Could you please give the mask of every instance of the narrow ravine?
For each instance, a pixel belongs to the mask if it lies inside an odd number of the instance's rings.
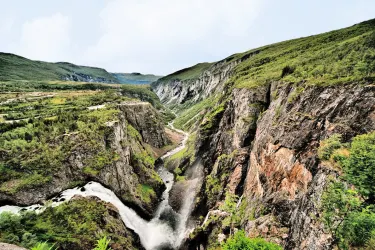
[[[90,182],[84,186],[66,190],[57,197],[52,199],[49,206],[55,207],[69,200],[76,195],[80,195],[86,197],[91,196],[95,196],[106,202],[113,204],[119,211],[121,217],[125,225],[139,235],[142,244],[147,250],[168,249],[177,249],[181,244],[191,229],[187,227],[188,220],[194,200],[197,188],[201,181],[201,167],[199,159],[192,167],[193,173],[189,180],[189,182],[180,211],[174,211],[169,204],[169,193],[174,183],[174,175],[162,166],[164,165],[157,166],[157,171],[165,184],[166,188],[162,195],[162,199],[151,221],[147,221],[142,218],[132,209],[123,204],[119,198],[110,190],[104,187],[100,183],[94,182]],[[46,207],[39,205],[33,205],[28,207],[8,206],[0,207],[0,213],[6,211],[16,213],[26,210],[34,210],[38,213],[42,212]],[[173,122],[168,125],[176,131],[185,135],[179,146],[160,157],[161,159],[165,159],[175,154],[184,149],[189,135],[185,131],[174,128]]]

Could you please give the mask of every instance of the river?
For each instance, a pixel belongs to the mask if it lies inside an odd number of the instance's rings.
[[[100,183],[94,182],[90,182],[85,185],[84,188],[78,187],[66,190],[57,197],[48,202],[49,206],[55,207],[69,200],[75,195],[80,195],[85,197],[90,196],[95,196],[99,198],[103,201],[112,203],[119,211],[121,217],[125,225],[139,235],[142,244],[147,250],[170,249],[177,249],[181,244],[192,228],[188,228],[187,224],[195,197],[197,188],[201,182],[201,174],[202,168],[198,159],[192,167],[193,173],[189,180],[189,184],[186,190],[180,211],[174,211],[169,204],[169,193],[174,183],[174,175],[162,166],[158,166],[157,171],[165,184],[166,188],[162,195],[162,201],[160,202],[152,220],[147,221],[140,217],[137,212],[123,204],[119,198],[110,190],[104,187]],[[16,213],[26,210],[33,210],[38,213],[42,212],[47,207],[40,205],[33,205],[28,207],[8,206],[0,207],[0,213],[6,211]],[[173,123],[169,123],[169,126],[185,136],[179,146],[160,157],[162,160],[169,157],[184,149],[189,135],[185,132],[177,129],[173,127]]]

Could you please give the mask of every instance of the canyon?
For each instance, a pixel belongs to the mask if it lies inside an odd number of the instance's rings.
[[[340,242],[324,221],[324,197],[333,180],[346,183],[343,179],[345,168],[336,163],[341,159],[351,157],[348,149],[357,136],[373,134],[375,127],[375,42],[375,21],[371,20],[347,28],[319,35],[287,41],[236,54],[214,63],[201,63],[157,79],[149,89],[116,86],[108,90],[101,85],[96,92],[80,102],[68,118],[60,113],[47,114],[43,123],[57,128],[69,125],[69,131],[64,130],[50,142],[38,133],[32,134],[51,148],[66,150],[56,163],[60,167],[41,174],[24,153],[38,154],[26,147],[18,151],[5,142],[0,154],[4,166],[11,166],[12,172],[3,171],[5,177],[0,184],[0,210],[21,214],[21,210],[35,210],[39,216],[57,211],[59,207],[87,201],[102,206],[106,216],[98,222],[108,236],[117,237],[127,244],[111,243],[111,249],[220,249],[235,232],[242,231],[248,238],[261,238],[279,245],[285,249],[334,249]],[[325,159],[319,154],[325,141],[336,137],[340,137],[340,155]],[[32,129],[24,120],[18,120],[12,125],[6,125],[2,141],[14,140],[17,123],[25,122],[24,127]],[[61,240],[60,249],[91,249],[94,239],[85,245]],[[50,131],[34,116],[30,124],[51,133],[57,133],[57,129]],[[45,100],[50,98],[60,105],[61,97],[45,94]],[[30,185],[29,179],[36,176],[40,183]],[[22,130],[25,144],[33,142]],[[106,92],[102,99],[96,101],[95,94]],[[23,158],[20,162],[13,161],[17,157]],[[23,99],[18,105],[23,109]]]

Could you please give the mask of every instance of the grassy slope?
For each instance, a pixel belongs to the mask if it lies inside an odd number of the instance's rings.
[[[61,80],[63,76],[72,75],[76,73],[81,74],[89,75],[94,78],[104,78],[112,82],[118,82],[118,80],[104,69],[91,67],[81,66],[63,62],[57,63],[52,63],[37,61],[29,60],[29,59],[12,54],[4,53],[0,53],[0,81],[11,80]]]
[[[144,74],[134,73],[112,73],[112,75],[116,78],[117,78],[120,83],[129,84],[150,84],[155,81],[156,81],[162,77],[150,74],[142,75]]]
[[[282,42],[258,48],[242,53],[235,54],[219,62],[228,64],[234,61],[240,60],[241,62],[235,67],[233,76],[229,81],[234,87],[241,88],[250,88],[270,83],[271,81],[296,82],[304,82],[308,84],[319,84],[324,85],[373,79],[375,75],[375,19],[373,19],[350,27],[317,35]],[[203,72],[218,63],[201,63],[192,67],[181,70],[159,79],[155,84],[162,84],[174,80],[180,80],[185,81],[198,78]]]
[[[375,76],[375,20],[371,20],[350,27],[313,36],[291,40],[255,49],[247,52],[234,55],[226,59],[227,63],[243,58],[247,58],[235,68],[235,73],[230,81],[235,87],[242,88],[250,88],[267,84],[272,81],[295,82],[305,82],[305,84],[313,84],[326,85],[364,80],[364,78],[371,79]]]
[[[317,35],[281,42],[233,55],[219,62],[228,64],[234,61],[242,61],[234,69],[232,77],[225,83],[234,88],[253,88],[269,84],[274,81],[285,83],[294,83],[297,88],[296,94],[302,91],[306,85],[328,85],[353,82],[360,83],[374,82],[375,77],[375,19],[346,28]],[[189,108],[186,103],[173,107],[181,113],[175,123],[180,128],[189,129],[194,121],[201,119],[204,115],[195,116],[200,112],[216,105],[218,101],[209,101],[209,99],[193,104]],[[200,64],[177,72],[160,79],[156,84],[164,84],[176,79],[185,80],[186,84],[191,79],[196,78],[214,64]]]
[[[169,75],[164,77],[160,78],[158,82],[161,83],[165,83],[169,81],[176,80],[186,81],[189,80],[193,80],[197,78],[206,70],[211,66],[214,65],[211,63],[200,63],[191,67],[180,70]]]

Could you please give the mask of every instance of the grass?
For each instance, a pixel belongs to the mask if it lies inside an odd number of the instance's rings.
[[[236,54],[215,63],[203,63],[176,72],[158,80],[154,85],[171,83],[176,80],[184,81],[182,84],[187,84],[192,80],[198,79],[204,71],[208,70],[219,63],[224,67],[234,62],[238,63],[231,72],[231,78],[225,83],[229,93],[234,88],[244,88],[251,89],[269,85],[273,83],[284,84],[293,84],[293,92],[288,101],[292,103],[307,86],[327,86],[348,83],[354,83],[367,84],[373,82],[375,78],[375,19],[373,19],[350,27],[313,36],[305,37],[273,44]],[[190,105],[194,105],[190,99],[184,103],[170,107],[180,112],[188,109]],[[191,126],[184,124],[193,116],[185,114],[176,123],[181,128]],[[277,93],[272,93],[273,98],[277,97]]]
[[[156,196],[156,194],[152,187],[148,185],[142,184],[140,184],[137,189],[138,192],[140,196],[141,200],[147,203],[150,203],[152,198]]]
[[[199,102],[193,105],[189,108],[181,112],[181,114],[175,119],[174,124],[175,127],[186,131],[190,130],[193,125],[199,120],[201,120],[204,116],[206,110],[211,107],[218,102],[219,98],[220,97],[212,96]]]
[[[193,80],[197,79],[201,74],[211,66],[214,65],[211,63],[200,63],[191,67],[180,70],[169,75],[161,78],[156,82],[163,83],[165,83],[169,81],[178,80],[182,81]]]
[[[375,63],[374,64],[375,53],[375,47],[373,42],[375,39],[375,19],[346,28],[318,35],[283,42],[263,47],[246,52],[234,55],[227,59],[228,63],[234,60],[241,60],[241,58],[246,58],[244,61],[236,66],[233,77],[229,81],[235,88],[253,88],[265,85],[275,81],[289,82],[294,83],[303,82],[307,85],[330,85],[348,82],[361,81],[365,82],[369,79],[374,79]]]

